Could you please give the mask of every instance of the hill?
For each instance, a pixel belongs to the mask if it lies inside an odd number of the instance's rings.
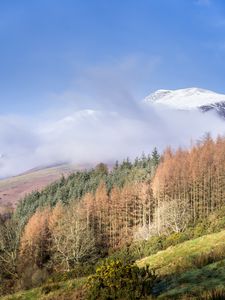
[[[218,294],[223,291],[225,279],[225,230],[221,231],[222,232],[207,235],[188,241],[178,244],[156,254],[138,261],[137,264],[140,268],[147,265],[156,270],[161,279],[156,282],[154,289],[155,298],[148,298],[151,299],[222,299],[224,298],[210,298],[212,290],[217,291]],[[85,299],[85,287],[86,278],[63,280],[56,283],[46,283],[41,287],[27,291],[20,292],[10,296],[3,297],[4,300],[12,300],[27,299],[32,300],[43,299]],[[191,298],[185,298],[187,294]],[[206,298],[200,298],[201,296]]]
[[[203,236],[196,239],[190,240],[169,248],[154,255],[142,259],[137,262],[138,266],[141,267],[148,265],[155,270],[162,280],[155,286],[155,293],[159,295],[159,299],[178,299],[181,295],[188,294],[192,294],[193,298],[201,295],[208,290],[223,288],[225,287],[225,229],[224,231]]]
[[[37,169],[33,169],[24,173],[20,175],[0,180],[0,209],[2,209],[6,206],[15,207],[19,200],[25,197],[26,194],[30,194],[32,191],[41,190],[46,186],[60,178],[63,175],[68,175],[75,170],[75,166],[65,164],[61,165],[44,168]]]
[[[209,294],[222,287],[224,276],[225,242],[224,204],[225,186],[224,169],[225,139],[220,137],[214,141],[209,135],[190,149],[166,150],[161,157],[155,148],[151,154],[138,157],[133,161],[127,159],[110,169],[102,163],[89,170],[78,171],[51,184],[39,192],[33,192],[22,200],[13,214],[1,218],[0,231],[1,295],[12,294],[17,291],[30,290],[19,294],[21,299],[26,299],[25,295],[34,294],[30,299],[59,299],[59,292],[64,298],[73,299],[68,294],[75,292],[76,279],[92,274],[93,286],[87,286],[91,294],[96,283],[94,300],[99,299],[99,291],[113,297],[116,292],[108,281],[102,286],[97,286],[107,278],[121,287],[117,290],[127,296],[126,291],[134,289],[136,295],[133,299],[140,299],[139,292],[142,296],[151,295],[157,298],[172,292],[172,299],[194,291],[198,300],[208,281]],[[129,282],[130,277],[138,280],[138,285]],[[157,281],[152,273],[152,268],[157,273]],[[149,264],[151,269],[142,269]],[[107,276],[97,279],[106,272]],[[128,281],[124,284],[123,279],[128,277]],[[112,273],[116,276],[115,280],[111,277]],[[137,260],[137,267],[133,264]],[[125,273],[122,277],[120,271]]]

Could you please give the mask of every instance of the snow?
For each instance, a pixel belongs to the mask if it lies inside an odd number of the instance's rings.
[[[209,90],[197,88],[185,88],[187,89],[169,90],[158,90],[145,98],[144,102],[149,104],[158,105],[158,104],[167,106],[175,109],[190,110],[200,108],[200,107],[217,103],[225,102],[225,94],[219,94]]]

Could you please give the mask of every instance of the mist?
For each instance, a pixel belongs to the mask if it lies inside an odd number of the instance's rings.
[[[62,162],[66,162],[74,164],[90,164],[94,165],[99,162],[104,162],[109,163],[128,157],[133,158],[143,152],[148,153],[156,146],[161,151],[168,145],[174,147],[190,145],[190,142],[199,138],[206,132],[211,132],[212,136],[224,133],[224,121],[215,115],[210,113],[206,114],[196,111],[176,111],[139,104],[136,115],[133,110],[130,115],[124,114],[120,112],[103,110],[99,111],[95,110],[82,110],[76,111],[59,119],[50,121],[45,119],[34,122],[28,119],[13,119],[5,117],[0,119],[0,144],[1,154],[0,163],[1,177],[11,176],[22,172],[34,167],[47,165]]]
[[[146,104],[142,100],[145,95],[142,83],[147,82],[155,68],[160,61],[157,57],[146,63],[146,68],[140,67],[140,62],[133,58],[110,67],[106,66],[101,67],[88,68],[72,81],[71,85],[68,89],[57,95],[53,93],[49,96],[49,102],[55,104],[49,109],[43,110],[42,114],[35,117],[27,116],[4,115],[0,116],[0,178],[18,174],[35,167],[49,165],[62,162],[80,165],[94,165],[100,162],[111,163],[128,157],[132,159],[143,152],[150,153],[155,146],[162,152],[165,147],[169,145],[175,148],[180,146],[185,147],[189,146],[191,142],[200,138],[208,131],[215,137],[219,134],[223,135],[225,131],[225,121],[213,113],[203,113],[197,110],[189,111],[177,111],[164,107]]]

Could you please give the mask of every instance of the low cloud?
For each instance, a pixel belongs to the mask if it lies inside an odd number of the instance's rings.
[[[1,154],[0,163],[1,177],[14,175],[33,167],[61,162],[67,162],[75,164],[95,164],[101,161],[110,162],[130,156],[132,158],[144,152],[149,153],[155,145],[161,150],[168,145],[172,145],[173,147],[189,145],[191,140],[195,140],[202,136],[205,132],[210,132],[215,136],[219,133],[224,133],[225,122],[213,114],[206,114],[196,111],[174,111],[163,108],[147,106],[142,104],[138,108],[136,117],[133,113],[130,117],[117,112],[105,111],[83,110],[77,111],[58,120],[39,120],[38,124],[32,123],[28,120],[10,122],[7,118],[2,118],[0,122],[0,126],[5,129],[0,131],[0,140]]]
[[[35,167],[62,162],[77,164],[95,164],[101,161],[110,163],[128,157],[133,158],[143,152],[150,153],[155,146],[161,150],[168,145],[175,147],[180,146],[188,146],[192,140],[198,139],[206,132],[211,132],[213,136],[224,134],[225,122],[213,113],[202,113],[196,110],[192,111],[177,111],[158,106],[152,106],[140,100],[147,95],[140,95],[143,88],[143,82],[149,81],[155,68],[160,64],[161,59],[154,57],[146,63],[135,58],[131,58],[118,64],[114,64],[110,68],[106,66],[87,69],[71,83],[74,87],[58,95],[49,95],[55,104],[55,108],[47,112],[35,119],[17,116],[0,116],[0,177],[4,177],[14,175]]]

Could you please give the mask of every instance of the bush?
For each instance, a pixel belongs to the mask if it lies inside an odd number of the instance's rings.
[[[110,249],[108,255],[109,255],[108,259],[115,260],[119,260],[124,262],[125,263],[132,263],[136,261],[136,260],[140,258],[140,255],[138,251],[135,246],[136,246],[136,242],[135,244],[131,244],[129,247],[128,245],[124,246],[120,249],[116,251],[112,249],[112,252]],[[104,258],[102,261],[105,260]],[[141,245],[141,242],[140,243]]]
[[[174,233],[170,235],[167,237],[166,238],[163,244],[164,249],[169,248],[167,247],[178,245],[176,244],[182,243],[187,240],[189,239],[188,235],[184,233],[180,232],[181,233]]]
[[[127,263],[132,263],[141,258],[152,255],[158,252],[159,251],[164,249],[164,245],[166,238],[166,236],[161,235],[163,236],[156,236],[152,237],[148,240],[137,241],[128,246],[125,246],[118,250],[113,252],[109,252],[110,259],[112,259],[117,260],[117,259]]]
[[[121,299],[140,299],[140,298],[151,294],[154,283],[156,279],[156,276],[153,271],[150,270],[148,266],[144,268],[138,268],[136,265],[132,264],[125,263],[119,260],[112,260],[104,262],[100,267],[96,268],[96,273],[88,278],[87,286],[89,291],[88,295],[88,299],[93,300],[102,299],[100,300]]]
[[[200,237],[208,233],[208,230],[207,232],[209,224],[205,221],[204,221],[197,223],[198,224],[194,227],[193,232],[193,237],[196,238]]]

